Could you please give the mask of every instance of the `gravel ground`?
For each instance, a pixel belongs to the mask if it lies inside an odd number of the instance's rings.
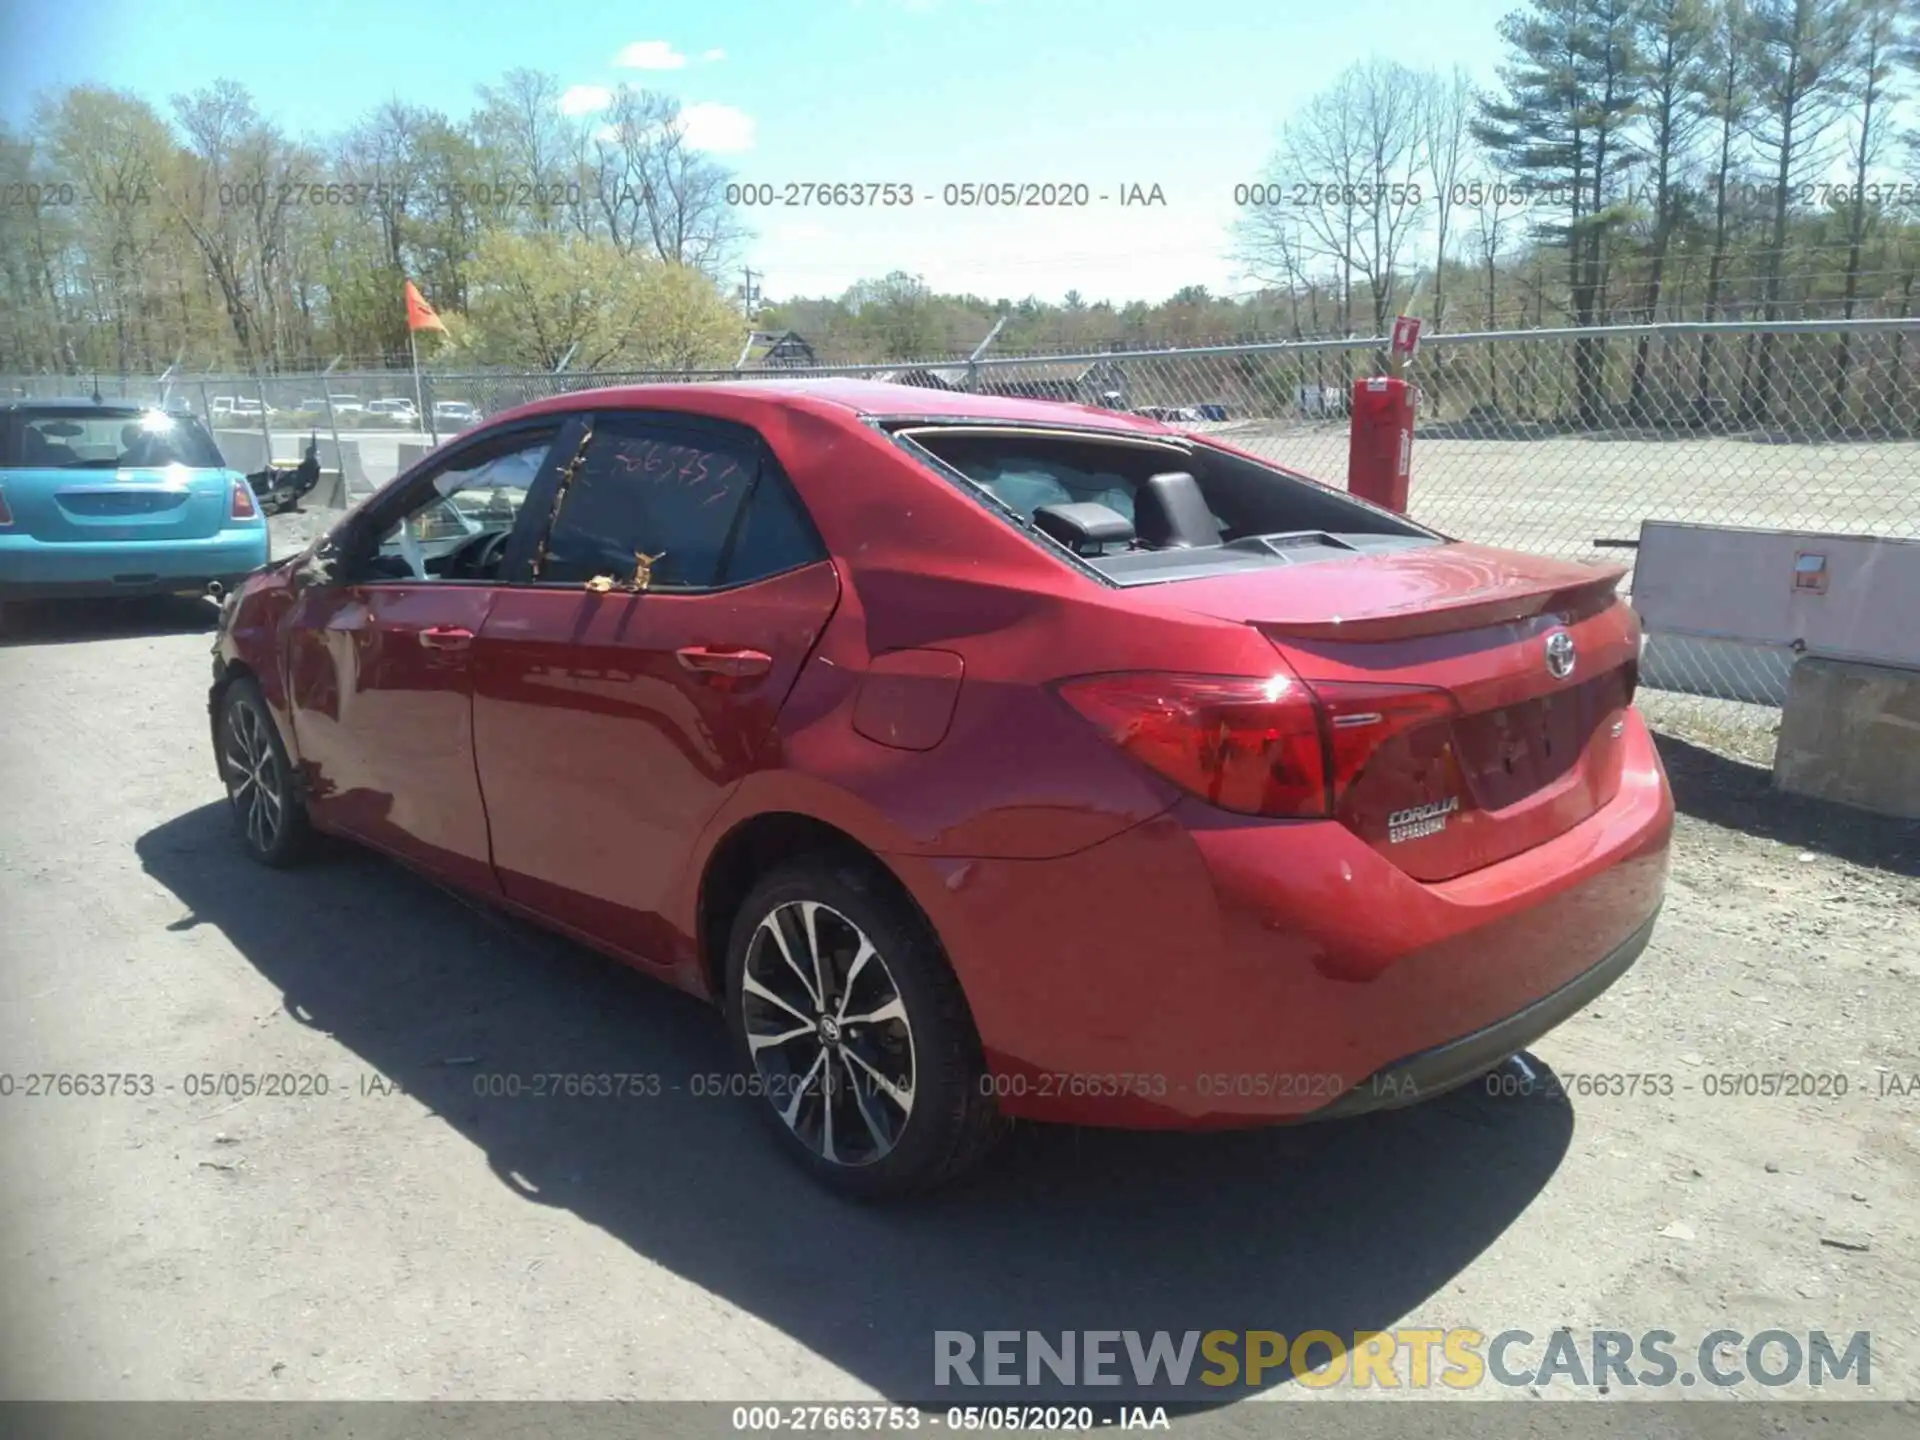
[[[894,1398],[930,1395],[933,1330],[1021,1329],[1529,1328],[1873,1332],[1872,1397],[1920,1398],[1920,1093],[1920,955],[1920,828],[1773,796],[1764,770],[1672,736],[1662,742],[1682,809],[1670,901],[1651,948],[1625,980],[1533,1051],[1535,1068],[1568,1077],[1621,1071],[1673,1076],[1671,1095],[1506,1099],[1475,1091],[1344,1125],[1211,1136],[1138,1136],[1044,1128],[1021,1131],[974,1184],[913,1209],[865,1210],[824,1197],[777,1157],[743,1103],[672,1092],[641,1101],[479,1099],[472,1076],[487,1071],[647,1072],[677,1084],[726,1064],[721,1028],[700,1006],[556,940],[491,916],[377,858],[344,849],[290,874],[249,866],[229,839],[205,729],[210,607],[184,602],[35,615],[0,648],[7,744],[0,748],[0,1051],[6,1071],[154,1075],[152,1096],[0,1098],[0,1394],[10,1398]],[[1844,1074],[1845,1097],[1707,1096],[1707,1076],[1777,1072]],[[326,1076],[326,1097],[194,1097],[188,1076],[234,1074]]]

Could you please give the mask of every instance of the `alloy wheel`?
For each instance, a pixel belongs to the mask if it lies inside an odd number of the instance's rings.
[[[266,727],[267,721],[255,705],[240,701],[228,709],[223,759],[230,802],[249,842],[261,853],[270,852],[279,838],[286,819],[285,776]]]
[[[755,928],[745,956],[741,1002],[746,1038],[761,1087],[787,1126],[812,1151],[831,1164],[853,1167],[874,1164],[895,1148],[912,1114],[917,1074],[914,1037],[902,996],[883,957],[862,929],[841,912],[817,901],[791,901],[773,908]]]

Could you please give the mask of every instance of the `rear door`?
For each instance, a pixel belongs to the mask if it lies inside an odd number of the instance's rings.
[[[597,414],[583,447],[528,506],[554,518],[547,542],[500,592],[475,645],[475,747],[500,882],[507,896],[641,960],[670,961],[669,897],[698,834],[744,774],[778,762],[775,721],[783,701],[838,602],[838,577],[786,477],[758,434],[743,426],[659,413]]]
[[[487,524],[466,516],[450,497],[466,488],[493,488],[500,476],[526,483],[547,462],[561,424],[552,420],[490,435],[425,464],[366,511],[362,542],[340,558],[332,583],[306,584],[285,622],[284,641],[294,730],[315,818],[467,888],[496,894],[487,821],[473,761],[471,649],[496,598],[498,554],[535,525],[531,516],[519,527],[511,509]],[[446,568],[457,552],[474,562],[456,573]],[[488,560],[489,531],[498,539]]]

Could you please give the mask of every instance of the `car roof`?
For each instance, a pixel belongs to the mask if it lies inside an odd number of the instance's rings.
[[[69,397],[13,398],[0,403],[0,410],[9,411],[29,410],[63,412],[111,412],[127,410],[148,410],[164,408],[159,401],[151,401],[103,397],[97,401],[89,397]]]
[[[631,385],[571,392],[533,402],[505,416],[598,408],[701,409],[701,396],[756,402],[777,408],[838,408],[864,417],[1066,426],[1163,435],[1180,433],[1145,417],[1075,403],[953,391],[846,377],[786,377],[752,380]]]

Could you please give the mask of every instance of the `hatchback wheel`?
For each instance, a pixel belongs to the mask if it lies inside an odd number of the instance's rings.
[[[867,871],[817,861],[788,864],[759,881],[736,916],[728,956],[727,1012],[741,1060],[761,1106],[789,1152],[818,1178],[844,1193],[873,1198],[912,1193],[953,1179],[983,1156],[1003,1129],[988,1093],[978,1039],[958,984],[922,918]]]
[[[235,680],[224,693],[220,714],[218,755],[234,826],[250,856],[275,868],[292,864],[304,853],[310,834],[304,807],[294,788],[292,767],[261,694],[251,679]]]

